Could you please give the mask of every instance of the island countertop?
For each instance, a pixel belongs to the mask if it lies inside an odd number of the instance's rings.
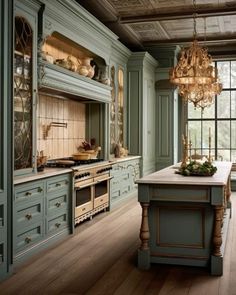
[[[217,172],[212,176],[185,176],[175,173],[181,165],[174,165],[148,175],[136,180],[136,183],[141,184],[170,184],[183,185],[181,184],[188,185],[226,185],[228,180],[228,176],[231,170],[232,162],[218,161],[212,164],[217,167]]]

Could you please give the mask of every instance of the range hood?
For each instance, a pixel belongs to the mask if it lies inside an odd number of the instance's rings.
[[[85,77],[69,70],[54,64],[49,63],[45,61],[40,61],[39,68],[39,72],[38,87],[39,91],[60,94],[66,96],[72,96],[81,100],[87,101],[87,100],[91,101],[107,103],[111,103],[111,87],[90,78]]]

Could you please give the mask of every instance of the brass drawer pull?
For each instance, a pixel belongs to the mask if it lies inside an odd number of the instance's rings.
[[[103,202],[103,199],[101,199],[100,202]]]
[[[55,225],[58,229],[61,225],[61,223],[56,223]]]
[[[26,192],[25,195],[27,196],[31,196],[33,194],[30,192]]]
[[[29,237],[26,237],[25,240],[26,243],[29,243],[33,240]]]
[[[61,186],[61,183],[57,183],[56,186],[57,187]]]
[[[86,210],[85,206],[83,209],[82,207],[82,211],[85,211]]]
[[[60,207],[61,205],[61,203],[57,202],[55,205],[56,207]]]
[[[44,190],[40,187],[39,186],[38,191],[39,193],[43,191]]]
[[[25,215],[26,219],[30,220],[32,218],[32,214],[27,214]]]

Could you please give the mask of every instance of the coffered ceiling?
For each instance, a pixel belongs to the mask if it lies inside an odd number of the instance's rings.
[[[164,47],[172,45],[187,45],[193,40],[194,22],[193,16],[195,12],[197,38],[198,40],[207,46],[211,54],[220,55],[227,54],[232,55],[236,54],[236,1],[228,0],[196,0],[195,7],[192,0],[98,0],[76,0],[80,4],[96,17],[119,36],[121,42],[132,50],[141,50],[156,47]]]

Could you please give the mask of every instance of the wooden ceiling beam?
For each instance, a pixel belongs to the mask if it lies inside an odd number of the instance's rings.
[[[235,43],[236,45],[236,35],[234,32],[234,34],[219,36],[208,36],[206,41],[204,37],[197,37],[197,39],[200,45],[206,45],[204,46],[213,45],[217,45],[222,44],[223,47],[226,43],[229,44]],[[175,39],[166,39],[150,41],[144,41],[143,44],[144,47],[154,46],[159,45],[157,46],[166,45],[189,45],[194,40],[191,38],[177,38]]]
[[[121,17],[121,15],[118,19],[117,22],[121,24],[126,24],[141,23],[157,21],[172,20],[184,19],[193,18],[194,11],[192,10],[181,10],[183,11],[179,11],[164,13],[159,13],[147,15],[125,16]],[[229,7],[221,7],[198,9],[196,11],[196,18],[210,17],[232,15],[236,15],[236,5],[233,5]]]

